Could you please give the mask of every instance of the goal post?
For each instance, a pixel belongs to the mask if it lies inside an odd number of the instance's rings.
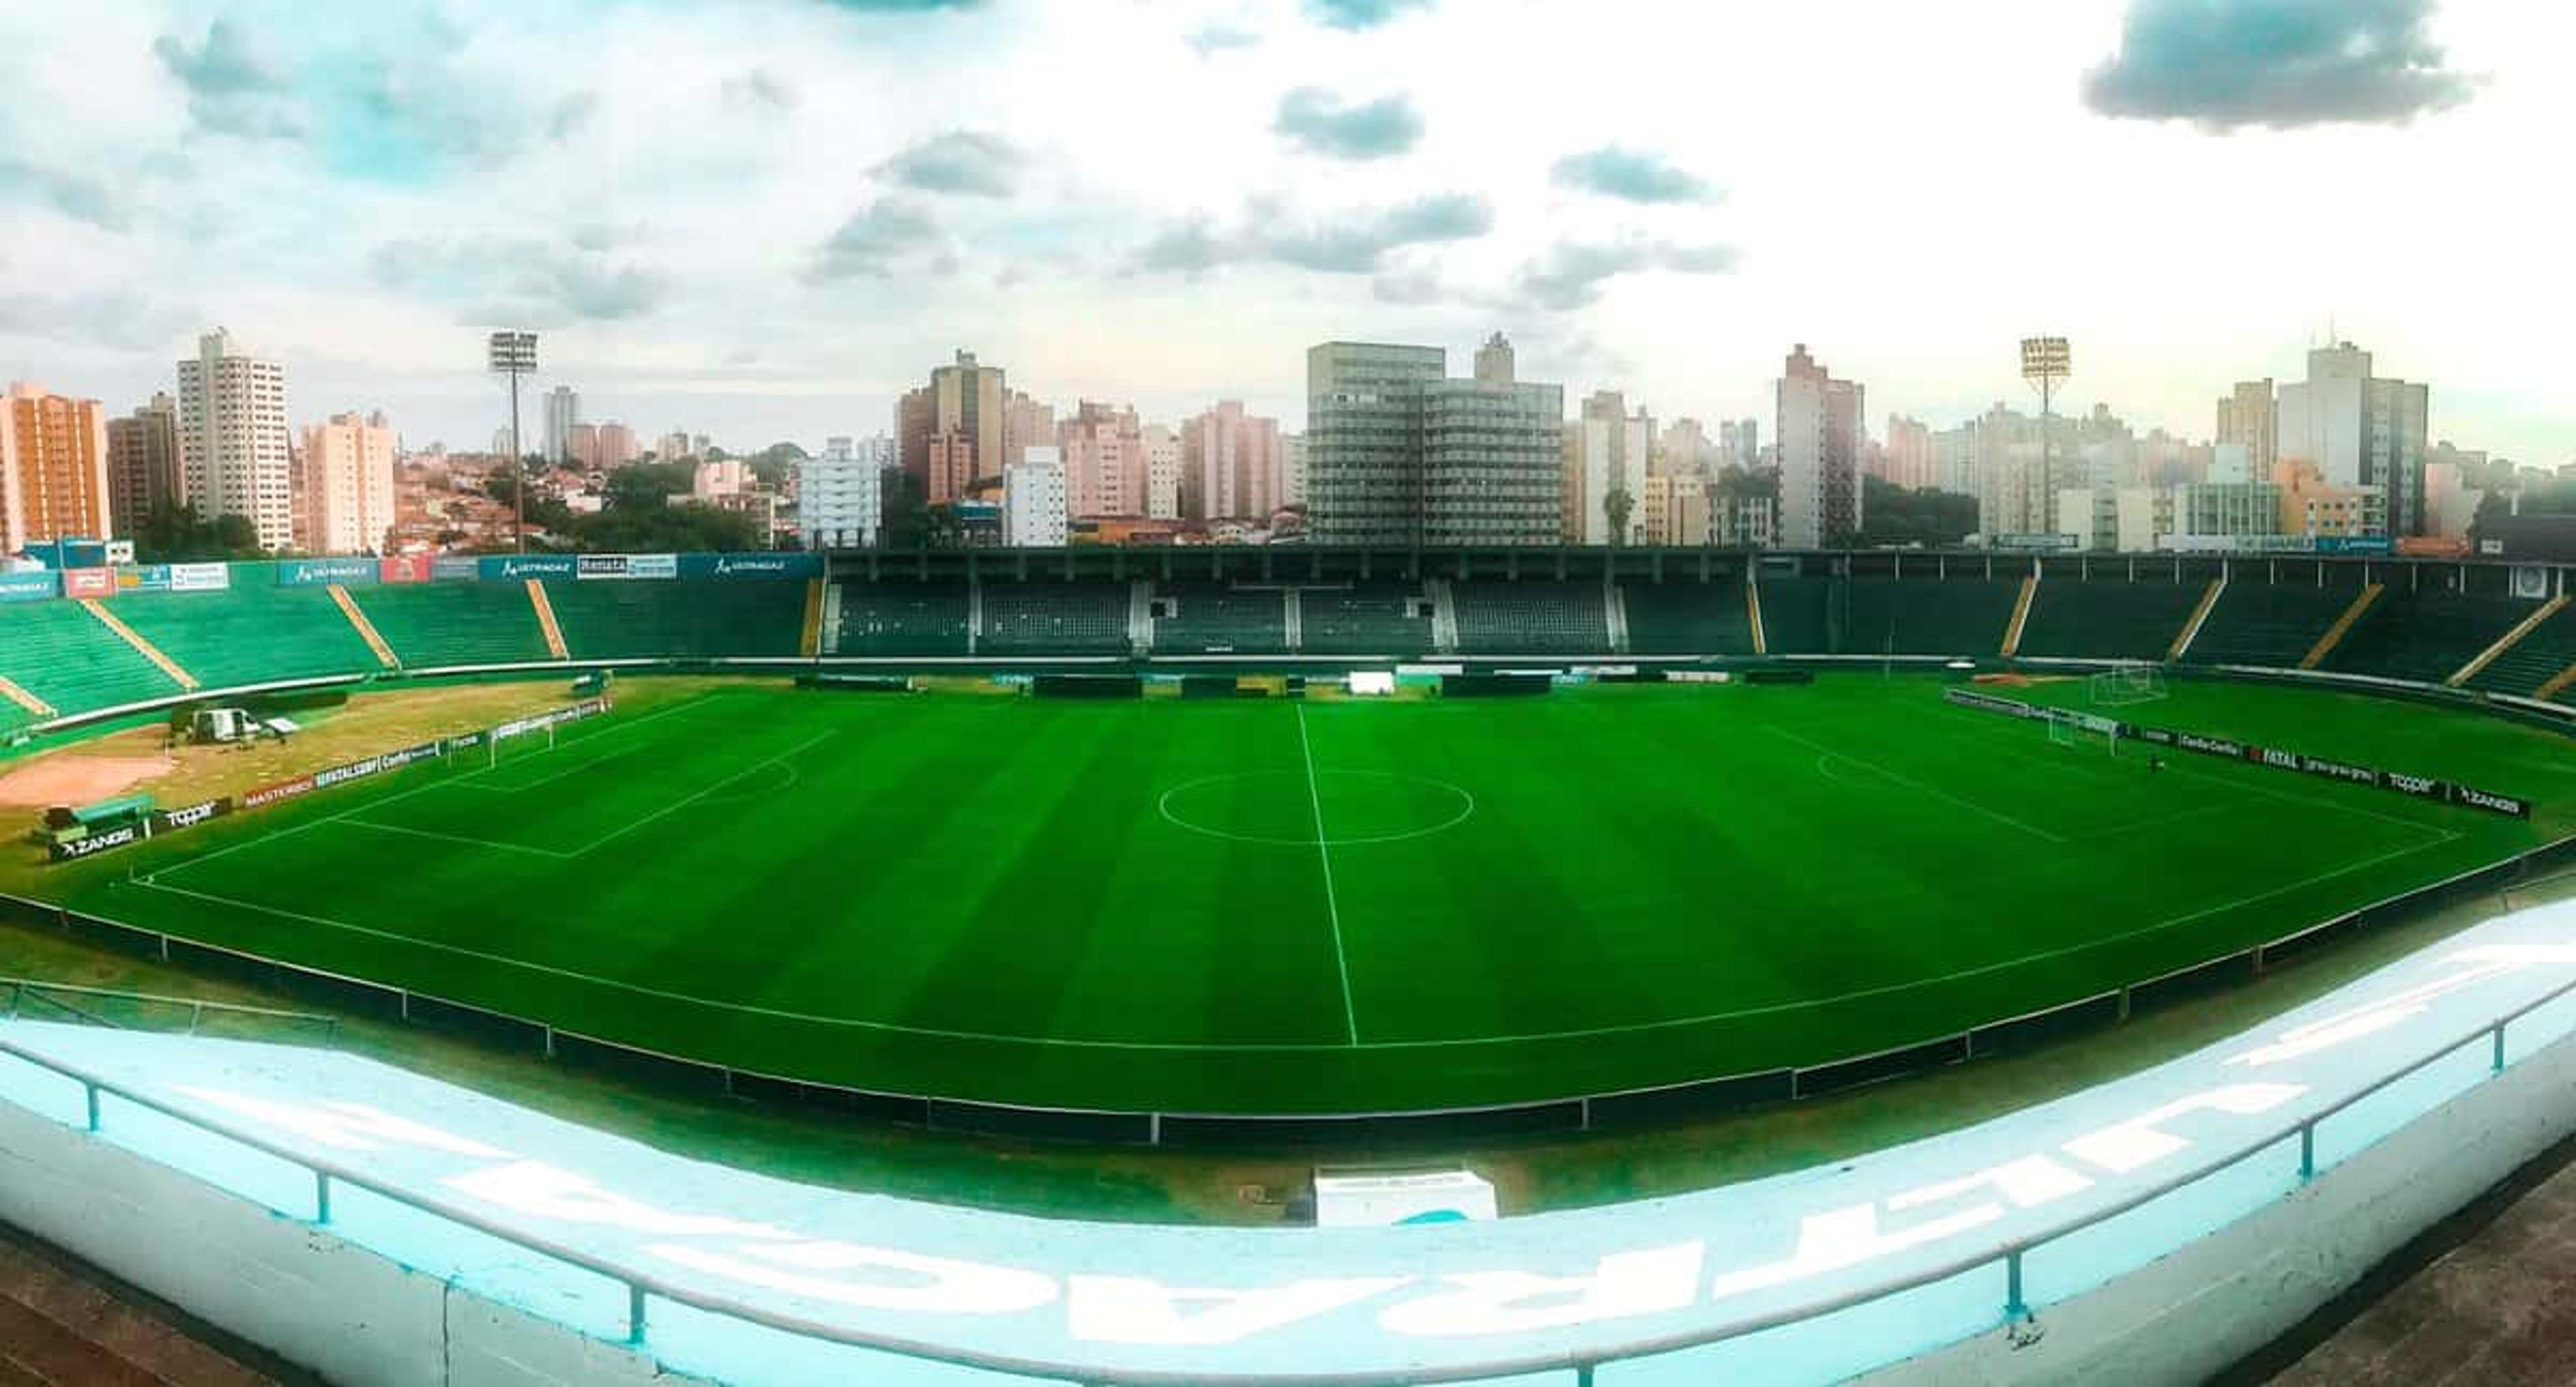
[[[2126,725],[2117,719],[2066,709],[2051,709],[2045,717],[2052,745],[2073,748],[2085,747],[2091,739],[2099,739],[2111,756],[2118,757]]]
[[[2097,706],[2129,706],[2162,700],[2168,697],[2163,668],[2152,663],[2137,661],[2125,661],[2087,677],[2087,701]]]

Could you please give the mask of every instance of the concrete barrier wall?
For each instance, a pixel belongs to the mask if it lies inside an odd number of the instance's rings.
[[[331,1381],[385,1387],[633,1383],[665,1376],[648,1355],[597,1340],[450,1285],[140,1155],[11,1103],[0,1102],[0,1219]]]
[[[2460,1209],[2576,1130],[2576,1037],[2525,1056],[2491,1081],[2477,1084],[2322,1173],[2305,1187],[2116,1281],[2056,1305],[2039,1307],[2020,1335],[2003,1330],[1874,1373],[1872,1383],[1953,1387],[2005,1383],[2202,1381],[2276,1340],[2427,1228]]]

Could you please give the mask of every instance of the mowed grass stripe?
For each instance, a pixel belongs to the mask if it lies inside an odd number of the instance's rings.
[[[1587,690],[1529,702],[1309,706],[1310,785],[1293,706],[1247,702],[1080,705],[968,698],[865,699],[754,688],[630,733],[650,748],[515,795],[464,791],[454,768],[430,768],[286,808],[169,879],[210,899],[108,884],[110,867],[87,872],[98,913],[393,981],[640,1044],[828,1082],[1019,1102],[1231,1111],[1381,1110],[1556,1096],[1829,1058],[2063,1000],[2285,932],[2409,883],[2502,856],[2535,828],[2221,761],[2151,776],[2140,760],[2050,745],[2038,728],[1942,705],[1933,681],[1831,678],[1811,689]],[[2309,708],[2297,748],[2372,762],[2372,738],[2451,748],[2451,764],[2399,764],[2516,791],[2513,767],[2565,752],[2554,739],[2443,711],[2290,693]],[[1331,849],[1360,1046],[1350,1046],[1313,831],[1318,806],[1331,836],[1448,815],[1458,799],[1409,775],[1473,795],[1475,813],[1433,834]],[[2222,734],[2285,715],[2278,690],[2190,688],[2133,715]],[[659,816],[575,862],[325,823],[356,813],[385,822],[567,851],[648,814]],[[2053,844],[1838,764],[1774,727],[2049,829]],[[1214,776],[1189,815],[1280,843],[1192,832],[1157,811],[1165,791]]]

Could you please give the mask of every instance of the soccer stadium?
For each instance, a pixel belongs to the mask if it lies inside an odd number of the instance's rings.
[[[2132,1375],[2161,1336],[2192,1336],[2182,1377],[2229,1369],[2555,1139],[2575,1011],[2562,892],[2576,642],[2564,572],[2544,566],[2374,558],[1280,547],[481,557],[142,566],[14,577],[0,609],[0,797],[19,828],[0,876],[15,978],[0,1047],[12,1223],[73,1248],[259,1350],[329,1378],[371,1379],[434,1342],[452,1381],[551,1380],[1624,1383]],[[300,1270],[116,1256],[153,1231],[293,1240]],[[350,1325],[304,1326],[245,1288],[282,1274],[347,1285]],[[2173,1277],[2240,1286],[2241,1297],[2178,1296]]]

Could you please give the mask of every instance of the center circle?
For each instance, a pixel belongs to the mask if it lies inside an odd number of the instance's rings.
[[[1449,782],[1396,771],[1318,770],[1232,772],[1189,781],[1163,792],[1157,804],[1162,817],[1183,830],[1229,841],[1295,847],[1345,847],[1396,842],[1428,836],[1456,827],[1474,814],[1477,805],[1471,793]]]

